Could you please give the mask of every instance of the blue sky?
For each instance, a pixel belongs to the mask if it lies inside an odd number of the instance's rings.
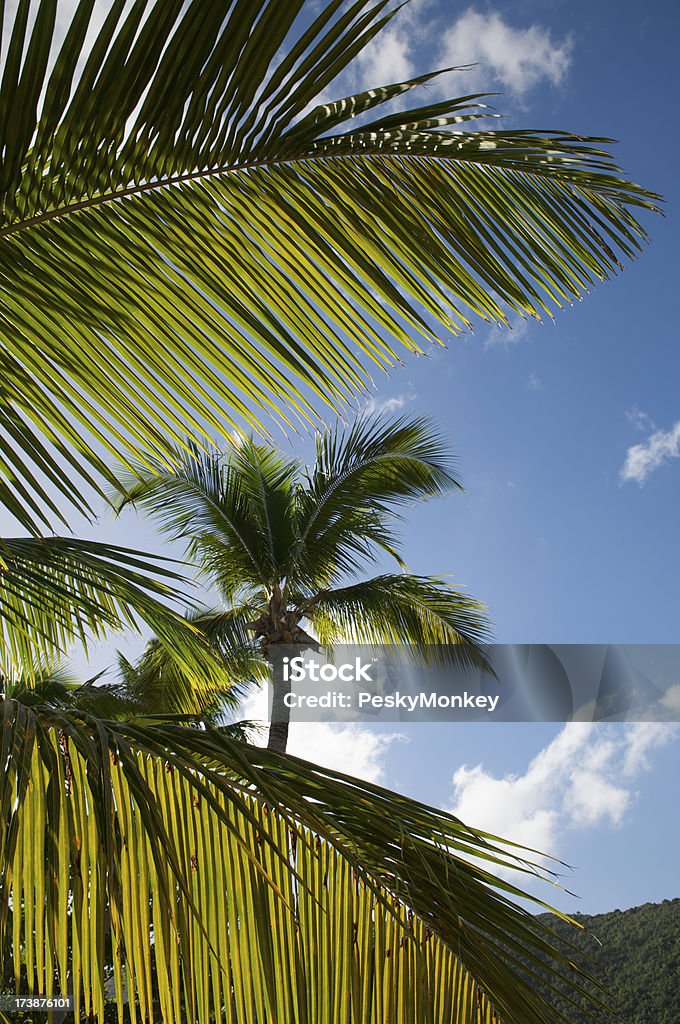
[[[481,88],[505,93],[491,102],[515,125],[614,136],[620,161],[631,178],[667,196],[667,218],[647,218],[653,243],[625,272],[549,324],[517,324],[511,333],[485,327],[426,358],[410,360],[376,388],[372,407],[433,416],[454,445],[467,493],[414,510],[405,529],[405,551],[414,572],[449,573],[489,605],[498,640],[505,642],[677,642],[680,613],[678,502],[680,495],[680,410],[675,305],[677,286],[677,145],[669,76],[677,67],[678,12],[675,5],[551,0],[470,6],[416,0],[358,65],[352,86],[383,84],[445,64],[479,62],[479,67],[449,79],[449,91],[465,93]],[[422,799],[463,813],[468,821],[545,848],[579,868],[567,883],[581,900],[545,890],[545,897],[568,911],[596,912],[679,896],[680,822],[673,811],[680,760],[680,738],[672,726],[581,726],[421,725],[335,731],[326,726],[298,727],[294,752],[343,766]],[[144,548],[161,548],[149,528],[129,516],[116,525],[105,516],[94,536]],[[97,653],[95,668],[111,659],[107,652]]]

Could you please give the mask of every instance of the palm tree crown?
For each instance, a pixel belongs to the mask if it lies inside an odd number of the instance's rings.
[[[407,644],[427,660],[487,666],[482,644],[489,636],[482,605],[439,579],[406,573],[394,528],[402,506],[459,488],[445,444],[425,419],[358,419],[351,427],[327,430],[318,436],[314,464],[308,468],[274,448],[239,436],[226,455],[202,453],[195,444],[176,471],[158,469],[130,479],[119,507],[131,502],[151,515],[171,537],[183,540],[206,580],[216,585],[225,601],[243,612],[265,655],[272,658],[275,645],[325,646],[344,640],[370,644]],[[280,680],[275,681],[270,747],[284,751],[289,717],[283,710]],[[363,579],[365,570],[385,554],[398,562],[399,571]]]

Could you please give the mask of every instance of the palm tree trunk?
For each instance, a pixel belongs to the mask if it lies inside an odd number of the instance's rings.
[[[282,754],[286,752],[288,738],[290,717],[290,709],[284,700],[291,691],[290,680],[284,678],[283,665],[283,650],[277,650],[275,645],[272,645],[268,653],[267,658],[272,668],[272,675],[273,693],[270,725],[267,748],[268,749]]]

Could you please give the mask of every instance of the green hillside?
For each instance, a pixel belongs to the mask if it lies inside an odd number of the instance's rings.
[[[611,994],[617,1014],[612,1020],[624,1024],[680,1024],[680,898],[657,904],[647,904],[624,911],[615,910],[609,913],[597,915],[573,915],[586,929],[586,933],[575,933],[574,929],[550,915],[542,916],[556,932],[576,945],[595,965],[590,972],[601,978]],[[552,996],[552,1002],[570,1016],[576,1024],[585,1024],[590,1019],[556,996]]]

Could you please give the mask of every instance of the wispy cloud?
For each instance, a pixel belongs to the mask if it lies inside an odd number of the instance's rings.
[[[377,415],[385,413],[393,413],[402,409],[409,403],[415,400],[417,396],[414,392],[410,392],[384,399],[376,398],[368,399],[362,411],[367,414],[372,415]]]
[[[534,391],[539,391],[544,389],[543,383],[541,379],[533,370],[529,377],[527,384],[528,389]]]
[[[508,325],[503,325],[495,324],[487,329],[483,347],[488,348],[496,346],[502,346],[509,347],[525,339],[530,332],[531,324],[528,319],[517,318]]]
[[[411,53],[412,41],[410,34],[402,22],[380,33],[357,58],[357,71],[360,77],[360,81],[365,83],[367,87],[379,86],[408,80],[416,75],[415,64]]]
[[[654,430],[656,425],[648,414],[642,410],[635,404],[625,412],[626,418],[633,427],[639,431],[650,430]]]
[[[533,24],[527,27],[516,27],[507,22],[499,11],[492,10],[481,12],[470,6],[443,35],[440,59],[444,65],[458,66],[477,62],[479,66],[472,71],[466,81],[467,86],[473,79],[475,88],[481,85],[486,89],[491,79],[521,99],[531,89],[544,82],[557,86],[563,82],[571,66],[572,41],[570,37],[554,39],[549,29],[539,24]]]
[[[557,87],[564,82],[572,63],[572,37],[555,38],[548,27],[541,24],[511,25],[499,11],[492,9],[482,12],[471,6],[452,23],[436,13],[435,5],[425,0],[401,11],[389,27],[377,35],[357,57],[355,62],[333,85],[333,93],[337,95],[409,79],[434,67],[467,67],[453,83],[448,75],[426,86],[429,97],[500,88],[522,101],[532,89],[545,82]],[[431,45],[433,39],[440,41],[433,55]],[[397,100],[397,107],[405,103]]]
[[[620,473],[620,482],[636,481],[641,485],[645,482],[650,473],[669,460],[680,456],[680,420],[669,431],[656,431],[646,441],[628,448],[625,461]]]
[[[554,852],[560,835],[565,831],[600,826],[618,827],[623,824],[636,799],[635,781],[648,766],[650,753],[679,736],[680,726],[664,723],[637,723],[623,726],[586,723],[569,723],[529,764],[524,774],[495,776],[481,764],[471,767],[463,766],[453,775],[453,798],[450,810],[469,824],[541,851]]]

